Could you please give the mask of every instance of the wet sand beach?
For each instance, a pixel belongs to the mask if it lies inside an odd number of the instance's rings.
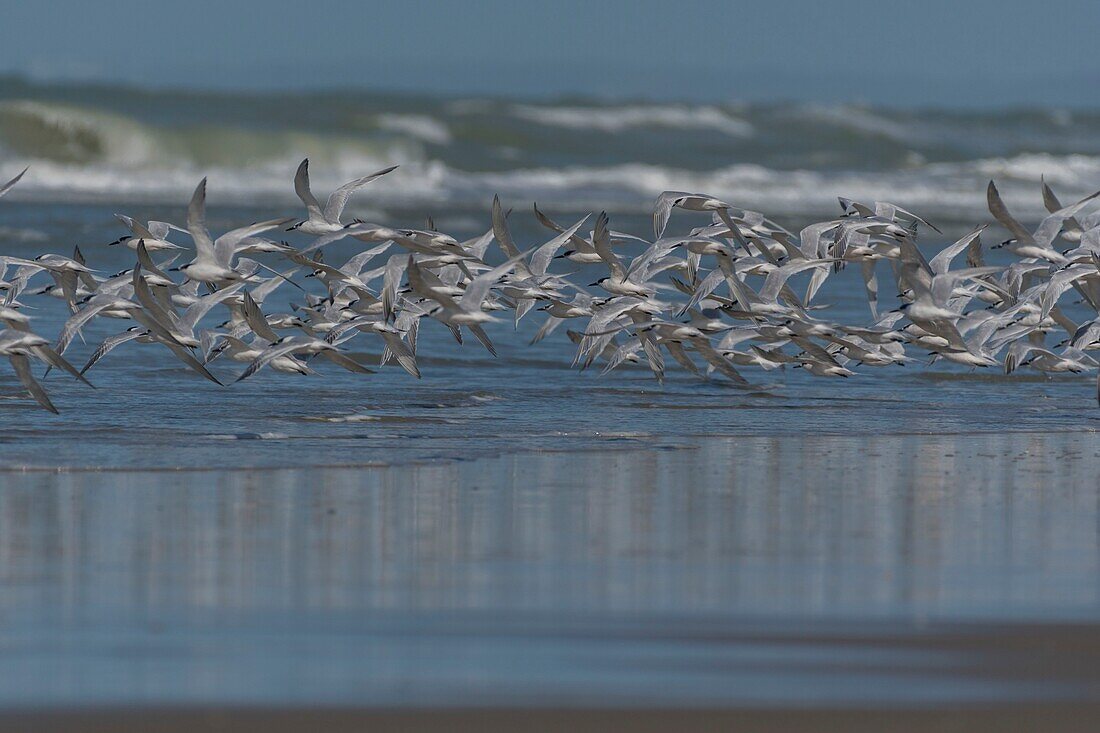
[[[437,731],[472,733],[522,730],[537,733],[566,730],[584,733],[610,730],[703,732],[719,730],[742,730],[795,733],[811,730],[826,733],[859,733],[866,731],[969,733],[1022,733],[1039,730],[1072,733],[1094,731],[1100,706],[1035,705],[998,708],[965,708],[929,711],[924,709],[902,710],[725,710],[473,710],[393,711],[365,710],[210,710],[100,711],[88,713],[11,714],[0,718],[0,730],[29,732],[66,731],[73,733],[189,733],[193,731],[232,731],[236,733],[280,733],[305,730],[323,730],[335,733],[369,730],[387,733],[433,733]]]
[[[705,730],[741,724],[760,730],[1007,730],[1089,730],[1100,699],[1100,589],[1093,581],[1100,563],[1100,443],[1091,432],[750,438],[635,441],[616,450],[516,453],[465,461],[443,460],[383,467],[143,473],[139,471],[9,472],[0,476],[0,565],[3,569],[0,730],[290,730],[298,728],[406,730],[604,729]]]

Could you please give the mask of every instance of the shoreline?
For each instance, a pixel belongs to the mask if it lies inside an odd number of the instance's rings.
[[[569,730],[578,733],[629,730],[636,732],[746,730],[774,733],[854,733],[889,730],[893,733],[915,733],[919,731],[954,731],[1007,733],[1042,730],[1051,733],[1093,732],[1100,713],[1100,704],[1049,704],[962,707],[927,709],[815,708],[789,709],[760,708],[706,709],[581,709],[519,708],[404,710],[400,709],[204,708],[101,709],[58,711],[28,711],[0,713],[0,733],[51,731],[57,733],[193,733],[197,731],[220,731],[277,733],[306,730],[323,730],[329,733],[372,731],[486,733],[521,730],[533,732]]]
[[[853,433],[848,431],[822,432],[809,436],[788,432],[765,435],[749,432],[722,434],[647,434],[581,433],[552,436],[556,438],[581,439],[599,439],[622,442],[610,445],[539,448],[524,446],[469,456],[443,455],[410,458],[406,460],[289,464],[285,465],[225,466],[51,466],[40,465],[14,466],[0,465],[0,479],[22,475],[71,474],[178,474],[197,473],[210,474],[271,473],[312,470],[386,470],[464,464],[502,458],[615,454],[653,451],[691,451],[703,449],[709,443],[739,440],[755,441],[760,439],[801,442],[806,440],[911,439],[929,439],[1002,436],[1027,437],[1085,436],[1100,433],[1100,423],[1095,427],[1082,426],[1039,430],[1031,428],[1016,430],[1007,427],[1000,430],[980,430],[900,431],[865,433]],[[260,435],[243,434],[235,438],[206,438],[215,443],[284,442],[292,444],[298,440],[314,440],[312,436],[295,437],[282,435],[270,439]]]

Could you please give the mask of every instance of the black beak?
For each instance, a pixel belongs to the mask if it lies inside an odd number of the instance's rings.
[[[168,272],[179,272],[181,271],[180,267],[173,267],[169,269]]]

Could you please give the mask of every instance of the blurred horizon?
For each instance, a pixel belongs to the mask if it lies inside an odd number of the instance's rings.
[[[879,99],[854,95],[850,97],[784,96],[772,94],[721,97],[687,93],[651,95],[641,91],[635,93],[588,90],[526,91],[522,89],[439,89],[409,85],[356,86],[352,84],[269,86],[213,80],[207,85],[168,80],[158,82],[94,76],[37,75],[32,71],[9,70],[0,70],[0,82],[46,90],[97,90],[142,93],[171,93],[247,98],[361,96],[391,97],[399,99],[445,100],[474,99],[547,103],[570,102],[605,104],[649,103],[658,104],[710,104],[734,107],[751,106],[765,107],[819,104],[902,111],[986,112],[1007,111],[1061,111],[1089,113],[1100,110],[1100,100],[1045,102],[1007,97],[997,100],[962,102],[893,98]],[[1079,84],[1100,83],[1099,75]],[[1065,86],[1079,86],[1063,79]]]
[[[319,0],[306,11],[289,0],[222,2],[196,0],[184,6],[150,6],[130,0],[92,6],[72,0],[14,6],[6,11],[8,28],[51,27],[49,35],[12,33],[0,47],[0,73],[34,83],[120,85],[142,89],[253,92],[348,90],[423,95],[715,102],[793,102],[852,103],[905,108],[1096,108],[1089,91],[1100,81],[1100,60],[1085,42],[1073,40],[1073,28],[1100,27],[1100,4],[1071,0],[1039,4],[980,0],[962,5],[942,0],[913,5],[897,2],[781,0],[762,6],[733,6],[719,0],[684,2],[672,9],[658,0],[639,0],[629,5],[562,0],[551,8],[487,0],[474,6],[412,2],[374,7]]]

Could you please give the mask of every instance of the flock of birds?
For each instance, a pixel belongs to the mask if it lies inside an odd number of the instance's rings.
[[[552,233],[545,243],[522,249],[513,238],[499,198],[492,202],[492,227],[481,237],[462,242],[433,228],[403,230],[341,217],[353,193],[394,170],[389,168],[342,185],[322,205],[310,190],[307,158],[298,168],[293,185],[308,218],[264,220],[214,237],[205,222],[206,179],[198,183],[188,209],[186,227],[117,216],[130,233],[110,244],[134,250],[134,266],[108,277],[89,267],[78,247],[71,257],[50,253],[30,259],[0,255],[0,354],[9,360],[19,380],[44,409],[58,412],[32,371],[32,359],[64,371],[91,387],[86,374],[114,349],[128,343],[164,348],[204,379],[223,384],[208,366],[222,357],[244,364],[238,382],[264,369],[309,376],[320,358],[357,374],[372,371],[346,353],[349,341],[362,336],[380,339],[382,365],[394,363],[417,378],[417,334],[424,319],[441,323],[459,343],[469,333],[495,356],[495,349],[483,326],[507,313],[516,324],[534,309],[544,319],[533,340],[541,341],[564,325],[582,369],[600,361],[605,372],[625,363],[643,363],[662,380],[666,354],[691,373],[707,379],[717,372],[741,387],[751,386],[740,369],[799,367],[818,377],[849,377],[855,366],[886,367],[914,362],[912,351],[971,367],[1001,367],[1007,374],[1023,366],[1044,372],[1089,372],[1100,365],[1087,351],[1100,348],[1100,212],[1084,212],[1099,193],[1064,207],[1046,183],[1041,187],[1048,214],[1033,232],[1012,217],[992,181],[987,189],[990,213],[1012,236],[994,247],[1014,255],[1004,266],[984,263],[980,226],[928,259],[916,245],[919,227],[938,229],[921,217],[892,204],[839,199],[841,213],[793,234],[758,212],[743,210],[705,194],[665,191],[655,201],[653,241],[612,230],[605,212],[562,227],[535,207],[535,217]],[[814,299],[827,278],[850,266],[860,272],[871,318],[862,326],[830,322]],[[103,342],[79,370],[64,357],[70,346],[94,318],[120,319],[134,324]],[[34,333],[24,304],[31,296],[62,298],[71,313],[54,342]],[[323,247],[344,239],[359,240],[363,250],[339,266],[324,262]],[[288,284],[302,291],[289,312],[265,312],[262,306],[275,289]],[[674,209],[703,214],[709,221],[678,236],[665,233]],[[879,313],[879,276],[889,269],[901,306]],[[576,265],[604,267],[607,274],[584,286],[576,282]],[[314,239],[297,249],[269,233],[295,230]],[[300,272],[322,283],[324,294],[311,294],[293,278]],[[1063,306],[1067,294],[1085,317],[1074,321]],[[16,186],[23,173],[0,188],[0,197]],[[806,286],[796,291],[792,278],[802,275]]]

